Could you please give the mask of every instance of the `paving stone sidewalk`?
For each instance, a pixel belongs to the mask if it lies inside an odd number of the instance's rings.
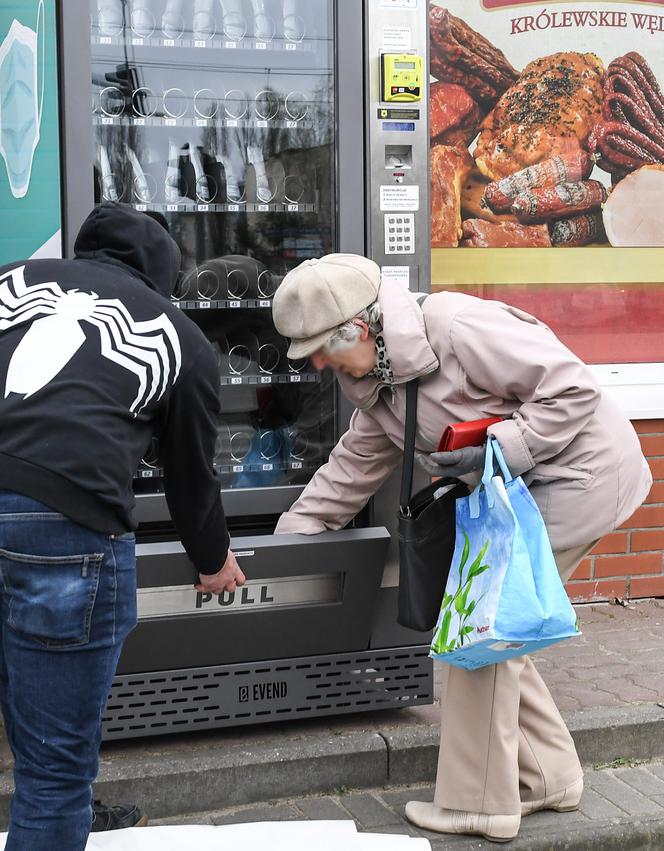
[[[627,606],[604,604],[577,606],[583,635],[578,638],[555,646],[532,656],[562,712],[601,706],[605,707],[664,701],[664,599],[650,599],[631,603]]]
[[[262,802],[302,795],[327,794],[343,785],[360,789],[382,788],[386,794],[367,793],[368,807],[390,805],[393,819],[399,815],[390,795],[403,784],[430,783],[434,780],[438,746],[439,706],[427,706],[281,723],[105,743],[95,795],[109,801],[137,801],[155,818]],[[644,600],[627,606],[602,604],[578,606],[583,635],[534,656],[568,724],[585,765],[618,757],[664,759],[664,600]],[[635,818],[647,833],[652,818],[660,825],[661,815],[627,815],[619,800],[603,794],[591,784],[588,802],[608,800],[602,819],[617,819],[610,840],[616,842],[628,820],[633,840]],[[524,823],[523,837],[549,821],[575,831],[595,829],[597,822],[582,810],[581,817],[533,816]],[[11,754],[0,746],[0,829],[6,824],[13,787]],[[660,786],[649,800],[656,814],[664,807]],[[263,805],[273,818],[280,811],[290,813],[292,804]],[[655,847],[664,849],[664,845],[632,845],[625,844],[595,846],[621,849]],[[306,806],[329,808],[339,800],[321,798]],[[398,820],[385,826],[403,831],[407,827]],[[643,769],[662,780],[660,767]],[[341,796],[343,807],[357,799]],[[524,844],[524,851],[540,846]]]
[[[644,762],[625,765],[599,766],[586,771],[585,789],[579,810],[571,813],[539,812],[524,818],[519,836],[507,846],[512,851],[582,851],[589,848],[618,851],[664,849],[664,762]],[[156,821],[150,824],[204,824],[221,825],[260,821],[353,819],[360,830],[378,833],[402,834],[430,839],[433,851],[478,851],[497,847],[478,837],[451,837],[418,830],[404,819],[404,807],[409,800],[433,800],[433,785],[355,792],[340,788],[335,795],[308,797]]]

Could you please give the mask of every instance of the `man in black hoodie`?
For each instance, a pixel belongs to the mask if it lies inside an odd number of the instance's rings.
[[[0,631],[0,697],[8,739],[15,757],[15,786],[6,851],[83,851],[93,820],[91,783],[97,775],[102,716],[124,639],[136,624],[135,527],[132,478],[154,435],[159,437],[167,503],[183,544],[198,573],[197,589],[217,593],[242,585],[245,579],[231,551],[213,460],[219,404],[217,365],[210,346],[200,330],[169,302],[182,259],[176,244],[157,220],[118,204],[104,204],[92,211],[77,237],[74,260],[35,260],[0,268],[0,592],[2,600]],[[94,830],[120,826],[108,808],[96,812]]]

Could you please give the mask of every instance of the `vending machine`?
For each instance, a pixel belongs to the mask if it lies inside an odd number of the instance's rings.
[[[432,676],[426,636],[396,626],[397,569],[389,529],[398,504],[391,485],[345,530],[313,536],[273,535],[276,518],[290,507],[346,429],[351,414],[330,373],[317,373],[308,361],[288,361],[286,340],[277,334],[271,320],[271,301],[284,275],[305,259],[337,251],[365,254],[380,264],[384,276],[414,290],[428,290],[427,2],[423,0],[67,0],[59,6],[65,250],[69,255],[78,226],[94,204],[109,200],[164,214],[184,260],[174,302],[209,338],[218,361],[221,410],[215,460],[234,551],[249,581],[234,594],[210,595],[194,591],[195,574],[170,519],[163,492],[158,445],[149,446],[137,475],[138,626],[126,642],[103,724],[107,739],[416,705],[432,701]]]

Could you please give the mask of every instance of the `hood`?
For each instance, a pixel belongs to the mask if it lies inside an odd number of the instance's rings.
[[[119,265],[139,277],[152,289],[169,298],[174,292],[181,263],[181,255],[178,246],[161,224],[154,219],[125,205],[107,202],[95,208],[83,223],[76,240],[74,248],[76,258]]]
[[[422,310],[417,301],[419,294],[409,292],[398,284],[390,281],[383,281],[380,286],[377,299],[381,312],[383,330],[382,334],[390,361],[394,378],[396,384],[406,383],[412,379],[434,372],[439,367],[439,362],[427,338]],[[357,408],[369,408],[376,402],[382,385],[374,376],[366,376],[360,379],[356,379],[341,373],[335,373],[344,394]]]

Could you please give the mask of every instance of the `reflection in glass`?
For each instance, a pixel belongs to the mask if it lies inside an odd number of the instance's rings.
[[[229,369],[232,374],[237,375],[241,375],[248,370],[252,362],[251,355],[249,348],[242,344],[236,344],[229,349]]]
[[[167,166],[165,180],[165,195],[166,203],[171,204],[178,204],[186,195],[186,189],[180,169],[180,146],[174,139],[170,139]]]
[[[195,92],[194,97],[194,108],[197,115],[202,118],[207,119],[211,119],[216,116],[219,108],[218,98],[214,91],[208,88],[202,88]]]
[[[177,281],[173,292],[170,298],[175,301],[179,301],[185,299],[189,296],[190,288],[190,284],[188,279],[182,271],[178,275]]]
[[[99,32],[101,36],[108,37],[116,37],[122,34],[124,23],[124,15],[123,11],[122,0],[97,0],[97,17]]]
[[[123,113],[125,104],[124,95],[118,87],[114,86],[107,86],[100,91],[100,108],[103,114],[110,117],[118,117]]]
[[[265,299],[272,298],[278,286],[279,282],[270,272],[269,270],[265,269],[258,275],[257,284],[257,289],[259,297]]]
[[[141,462],[143,466],[154,469],[160,465],[159,457],[159,443],[157,438],[152,438],[149,446]]]
[[[315,466],[332,448],[335,429],[335,396],[331,378],[314,374],[308,360],[287,361],[286,344],[272,326],[270,303],[284,275],[303,260],[336,250],[335,177],[335,96],[333,2],[321,0],[89,0],[94,30],[91,34],[95,201],[110,200],[142,205],[164,214],[183,255],[182,271],[172,298],[214,345],[221,409],[216,459],[224,488],[262,488],[306,484]],[[137,488],[147,493],[164,488],[156,471],[137,480]],[[268,53],[256,50],[256,42],[280,39]],[[238,42],[232,57],[225,46],[226,39]],[[206,50],[197,50],[194,41],[205,41]]]
[[[133,177],[133,187],[136,198],[142,203],[148,203],[152,201],[156,194],[156,183],[151,175],[146,175],[141,165],[135,152],[127,144],[126,149],[126,154],[132,169]]]
[[[219,281],[215,273],[210,269],[204,269],[198,272],[197,277],[197,292],[201,299],[206,300],[211,300],[217,297],[219,292]]]
[[[230,434],[230,452],[232,460],[238,463],[243,463],[251,451],[252,440],[249,434],[244,431],[238,431]]]
[[[273,90],[269,89],[261,90],[255,97],[254,102],[255,114],[259,120],[272,120],[277,116],[279,109],[279,99]]]
[[[185,27],[184,17],[182,13],[184,0],[168,0],[162,18],[162,31],[165,37],[169,39],[176,40],[182,37]]]
[[[307,115],[309,107],[305,95],[300,91],[295,90],[288,93],[285,99],[285,109],[289,118],[295,121],[300,121]]]
[[[132,105],[134,112],[138,117],[147,118],[152,117],[156,111],[156,99],[151,89],[147,87],[140,87],[133,92],[132,99]]]
[[[243,39],[247,32],[247,22],[244,16],[242,0],[220,0],[222,11],[223,30],[226,37],[231,40],[235,41],[239,41]]]
[[[266,0],[251,0],[254,19],[253,35],[258,40],[269,41],[274,37],[276,30],[276,26],[272,17],[268,13]]]
[[[305,433],[293,428],[289,428],[288,431],[289,446],[291,458],[300,461],[305,461],[309,457],[310,451],[310,441]]]
[[[272,429],[260,431],[259,438],[259,449],[261,458],[267,461],[273,461],[281,456],[283,445],[283,439],[281,434],[278,430]]]
[[[249,277],[240,269],[233,269],[228,273],[227,284],[229,298],[239,300],[243,299],[248,295],[249,289]]]
[[[245,117],[248,109],[247,99],[245,93],[237,89],[226,92],[225,98],[225,113],[228,118],[238,120]]]
[[[215,34],[216,28],[213,10],[214,0],[194,0],[193,33],[195,39],[204,41],[212,38]]]
[[[303,181],[300,177],[294,175],[290,175],[285,178],[285,199],[287,203],[296,204],[302,202],[305,192],[305,185]]]
[[[203,203],[209,203],[212,199],[212,195],[203,163],[202,153],[202,149],[195,146],[190,142],[189,149],[190,160],[194,170],[196,191],[197,198]]]
[[[298,0],[283,0],[283,22],[285,38],[293,42],[302,42],[306,34],[306,25],[303,17],[298,14]]]
[[[99,156],[101,179],[101,190],[103,199],[107,201],[117,202],[121,200],[121,196],[117,189],[116,177],[111,168],[108,152],[106,146],[100,144],[99,149]]]
[[[299,359],[289,360],[289,371],[296,373],[301,373],[307,367],[309,362],[307,358],[303,358]]]
[[[149,38],[155,30],[156,24],[154,16],[146,4],[146,0],[133,0],[131,11],[131,28],[135,35],[141,38]]]
[[[265,343],[259,346],[259,371],[265,374],[270,374],[276,372],[280,363],[281,355],[277,347],[271,343]]]
[[[172,118],[179,119],[183,117],[187,112],[188,106],[188,101],[187,96],[181,88],[177,87],[172,87],[163,92],[163,108],[165,114]]]

